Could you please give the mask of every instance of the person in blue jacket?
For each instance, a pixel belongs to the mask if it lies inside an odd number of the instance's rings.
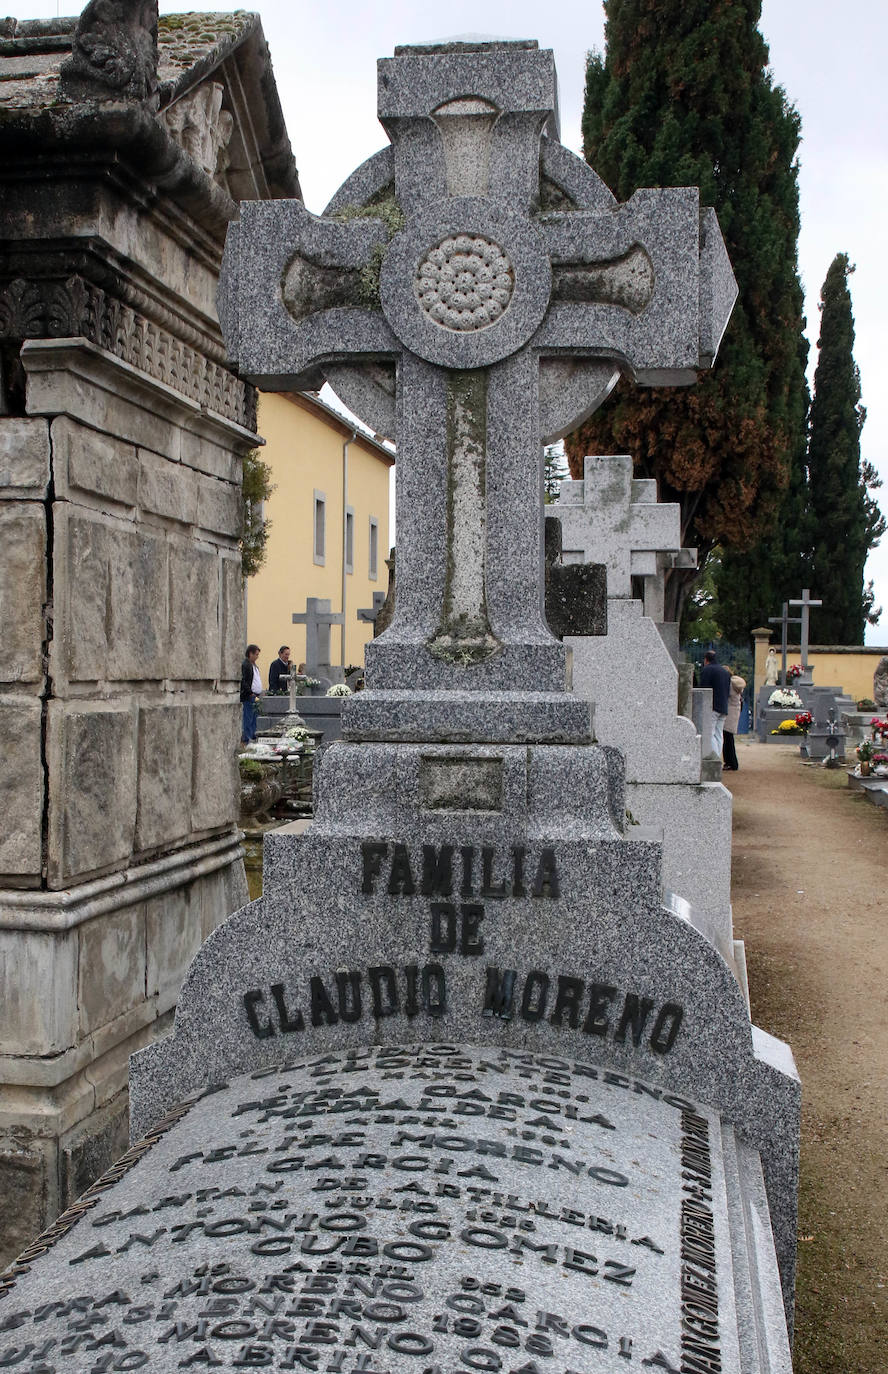
[[[713,718],[712,737],[712,751],[720,758],[722,757],[724,727],[730,701],[731,685],[731,675],[728,669],[718,664],[715,650],[707,650],[704,656],[704,664],[700,676],[700,687],[712,689]]]

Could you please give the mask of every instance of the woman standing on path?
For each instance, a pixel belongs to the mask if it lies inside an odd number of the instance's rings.
[[[726,770],[737,771],[739,767],[736,751],[734,737],[738,727],[743,695],[746,684],[745,680],[737,672],[732,672],[730,682],[730,691],[728,705],[723,734],[723,765]]]

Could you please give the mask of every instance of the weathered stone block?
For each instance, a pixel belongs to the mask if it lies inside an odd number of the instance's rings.
[[[42,869],[41,826],[43,798],[43,773],[41,755],[41,702],[36,697],[4,696],[0,713],[0,816],[4,817],[0,831],[0,875],[31,875],[37,880]]]
[[[46,527],[43,507],[34,503],[17,503],[0,507],[0,547],[4,551],[0,569],[0,681],[38,683],[43,675],[44,610],[46,579]]]
[[[119,680],[145,678],[162,679],[166,674],[168,631],[167,608],[167,544],[164,539],[144,532],[132,531],[115,540],[111,548],[111,631],[109,636],[108,677]]]
[[[199,483],[197,524],[203,529],[233,538],[239,537],[242,529],[243,515],[241,491],[239,486],[229,482],[220,481],[212,477],[203,476],[198,479]]]
[[[189,468],[146,450],[140,450],[139,504],[142,510],[187,524],[193,524],[197,518],[198,486],[198,476]]]
[[[195,406],[163,384],[139,373],[109,353],[84,340],[72,345],[63,340],[29,341],[21,355],[28,374],[28,408],[32,415],[66,415],[82,423],[135,445],[143,445],[178,461],[181,447],[181,423],[194,414]]]
[[[111,703],[91,706],[67,706],[60,702],[49,703],[48,751],[50,775],[49,845],[48,875],[50,888],[62,887],[73,877],[112,867],[126,860],[132,852],[136,809],[136,747],[135,714],[128,705],[116,710]]]
[[[239,736],[239,704],[234,701],[221,704],[195,705],[193,713],[193,782],[191,816],[192,830],[200,831],[232,824],[238,815],[239,780],[236,759],[236,749]]]
[[[55,507],[56,567],[65,584],[57,591],[56,643],[61,644],[69,678],[74,681],[160,679],[164,676],[167,635],[167,547],[165,539],[59,503]]]
[[[45,419],[3,416],[0,420],[0,495],[4,498],[27,497],[41,500],[45,495],[49,479],[50,461],[49,427]]]
[[[198,887],[202,890],[214,875],[200,880],[198,885],[176,889],[148,902],[146,912],[147,952],[147,994],[158,998],[158,1015],[168,1011],[175,1005],[182,980],[203,939],[202,922],[202,902]],[[229,909],[220,907],[220,913]]]
[[[99,1114],[92,1116],[87,1124],[76,1129],[64,1141],[60,1150],[60,1204],[64,1209],[72,1203],[126,1151],[128,1143],[128,1095],[120,1092],[114,1101]]]
[[[107,667],[110,609],[110,566],[112,533],[106,523],[73,510],[67,503],[57,503],[54,507],[55,576],[62,580],[55,597],[56,609],[55,633],[51,648],[51,660],[55,679],[66,674],[72,680],[96,681],[107,676]]]
[[[137,904],[107,915],[97,917],[79,927],[79,963],[78,996],[80,1016],[80,1033],[85,1036],[129,1010],[145,997],[146,957],[145,905]]]
[[[175,541],[169,545],[169,586],[170,630],[169,649],[165,661],[165,676],[176,679],[190,679],[215,680],[219,662],[219,575],[217,554],[213,550]]]
[[[0,1053],[7,1055],[49,1055],[61,1053],[77,1041],[77,941],[74,932],[49,932],[3,929],[0,933],[0,988],[2,992],[2,1015],[0,1019]]]
[[[240,559],[222,557],[221,563],[221,661],[219,675],[221,681],[238,681],[245,642],[244,601],[244,591]]]
[[[47,1154],[56,1150],[49,1142],[36,1141],[26,1146],[8,1141],[0,1145],[0,1268],[6,1267],[44,1229],[50,1219],[49,1170]]]
[[[196,890],[199,902],[201,930],[201,944],[233,912],[246,905],[249,899],[244,866],[242,861],[210,874],[203,878]]]
[[[53,463],[57,493],[64,496],[70,490],[86,492],[131,507],[135,505],[138,491],[138,462],[134,446],[63,416],[52,422]]]
[[[186,705],[140,707],[138,714],[138,794],[136,818],[135,847],[138,852],[188,835],[190,827],[191,775],[191,713]]]
[[[205,436],[189,431],[183,431],[181,438],[181,462],[194,469],[230,482],[240,483],[242,479],[242,459],[240,455],[214,442]]]

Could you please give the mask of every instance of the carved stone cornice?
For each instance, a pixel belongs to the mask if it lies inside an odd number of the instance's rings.
[[[256,391],[203,351],[193,347],[123,301],[76,274],[62,281],[16,278],[0,287],[0,340],[83,337],[172,388],[206,408],[246,428],[255,430]]]

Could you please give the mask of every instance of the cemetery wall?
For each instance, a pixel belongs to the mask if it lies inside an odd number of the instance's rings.
[[[373,592],[387,590],[387,570],[384,561],[389,552],[389,481],[395,455],[359,432],[311,395],[268,393],[260,398],[258,425],[265,442],[261,458],[271,467],[274,490],[264,509],[271,524],[266,561],[247,587],[247,638],[261,646],[260,671],[266,682],[268,667],[281,644],[290,643],[293,663],[306,661],[305,627],[291,624],[292,612],[304,611],[307,596],[329,599],[333,613],[342,611],[344,507],[351,513],[353,524],[353,556],[345,575],[346,664],[363,664],[364,645],[372,636],[372,624],[356,620],[357,609],[372,606]],[[316,550],[316,500],[323,501],[324,552]],[[334,664],[341,660],[341,631],[336,625],[331,631],[331,650]],[[375,573],[371,565],[371,521],[375,526]],[[343,499],[344,465],[347,496]]]
[[[813,671],[814,685],[840,685],[848,695],[856,700],[873,697],[873,676],[880,659],[888,654],[888,646],[813,646],[809,648],[808,659]],[[755,690],[764,683],[766,658],[769,646],[767,639],[755,637]],[[800,662],[800,645],[789,644],[787,659],[789,664]],[[774,645],[780,658],[779,634]]]

